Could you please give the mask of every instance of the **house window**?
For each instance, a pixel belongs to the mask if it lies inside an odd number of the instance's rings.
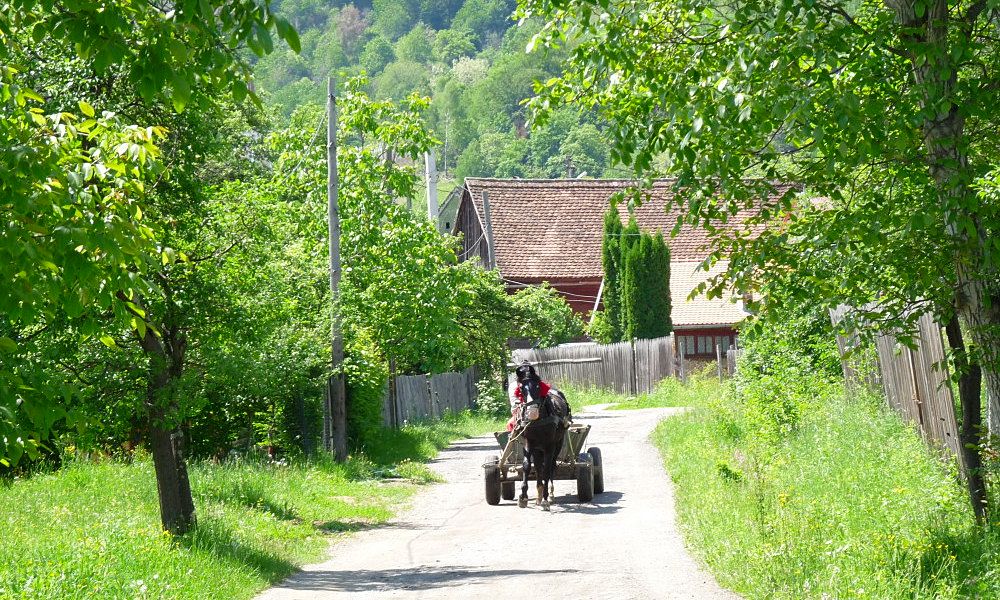
[[[695,336],[684,335],[679,337],[678,340],[679,349],[682,351],[684,355],[689,356],[695,354]]]

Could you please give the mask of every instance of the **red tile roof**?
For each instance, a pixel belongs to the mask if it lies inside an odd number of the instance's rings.
[[[601,249],[604,216],[612,195],[635,184],[632,180],[603,180],[579,179],[537,180],[466,178],[465,185],[481,220],[485,223],[481,193],[488,192],[497,266],[503,278],[530,281],[578,279],[587,280],[602,278]],[[703,260],[708,253],[709,234],[703,229],[685,224],[674,238],[669,236],[681,213],[681,208],[668,205],[673,196],[674,180],[659,180],[654,183],[649,199],[635,209],[634,214],[641,229],[649,232],[662,231],[671,249],[671,260]],[[753,212],[742,210],[725,226],[734,228]],[[797,186],[777,184],[774,199]],[[628,221],[628,212],[623,202],[619,207],[623,224]]]

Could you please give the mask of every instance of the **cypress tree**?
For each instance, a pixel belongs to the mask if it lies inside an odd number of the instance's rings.
[[[635,338],[638,332],[637,325],[637,311],[641,303],[640,265],[641,261],[640,248],[641,233],[633,217],[622,233],[621,240],[621,253],[620,292],[619,296],[620,307],[621,339],[627,340]]]
[[[668,335],[672,329],[670,288],[669,284],[670,270],[670,258],[669,249],[661,233],[654,236],[644,236],[643,247],[647,248],[642,267],[643,273],[643,289],[642,293],[643,311],[643,318],[639,337],[654,338]]]
[[[612,205],[605,215],[602,248],[602,262],[604,274],[604,288],[602,294],[605,318],[608,324],[611,334],[611,341],[616,342],[622,339],[621,307],[620,300],[620,281],[622,256],[621,245],[622,239],[621,234],[623,230],[616,205]]]

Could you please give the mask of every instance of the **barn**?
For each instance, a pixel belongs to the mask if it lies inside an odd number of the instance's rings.
[[[611,196],[633,185],[631,180],[569,179],[542,180],[466,178],[451,232],[462,237],[459,259],[475,261],[498,272],[509,292],[546,282],[563,295],[574,310],[585,317],[599,305],[603,274],[601,255],[604,216],[610,204]],[[671,251],[671,274],[672,318],[675,336],[687,356],[714,356],[716,344],[725,349],[736,342],[736,325],[746,316],[739,298],[708,299],[703,296],[687,298],[698,284],[726,267],[724,260],[715,265],[710,273],[695,269],[707,255],[709,238],[705,230],[685,224],[673,238],[670,231],[678,222],[680,209],[668,206],[673,195],[674,180],[659,180],[654,183],[647,201],[633,211],[641,230],[653,233],[662,231]],[[791,185],[776,185],[775,195],[780,195],[791,189]],[[623,225],[628,219],[628,210],[621,204],[619,210]],[[750,213],[740,212],[732,222],[737,223]]]

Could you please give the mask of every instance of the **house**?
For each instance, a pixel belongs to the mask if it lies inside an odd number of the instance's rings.
[[[477,261],[485,267],[497,270],[510,292],[547,282],[563,296],[574,310],[584,316],[599,307],[603,274],[601,255],[604,217],[612,195],[635,184],[629,180],[560,179],[556,180],[538,180],[466,178],[451,233],[463,236],[459,259]],[[675,336],[687,356],[714,356],[716,343],[724,349],[736,341],[736,325],[746,316],[740,300],[729,297],[709,300],[703,296],[688,300],[688,295],[702,281],[725,268],[725,262],[717,263],[710,273],[695,270],[708,253],[709,236],[704,229],[684,224],[674,238],[669,235],[680,217],[680,209],[666,206],[672,195],[673,180],[657,180],[650,191],[650,198],[632,212],[643,232],[663,232],[671,251],[671,277],[672,317]],[[740,211],[731,222],[738,223],[749,216],[749,211]],[[621,204],[618,209],[624,225],[630,214]],[[794,186],[777,185],[776,195],[783,194]]]

